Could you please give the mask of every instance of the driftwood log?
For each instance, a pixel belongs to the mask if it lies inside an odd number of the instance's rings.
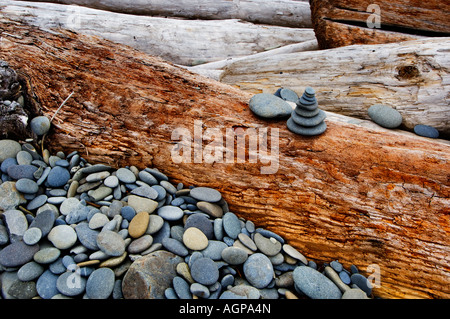
[[[213,20],[228,19],[238,19],[254,23],[299,28],[312,28],[310,5],[308,0],[241,0],[237,1],[223,0],[178,0],[174,1],[162,0],[142,0],[134,1],[112,0],[34,0],[40,2],[51,2],[63,4],[73,4],[98,9],[121,13],[150,16],[179,17],[187,19]]]
[[[77,6],[4,0],[0,11],[17,21],[21,21],[47,29],[59,27],[85,34],[96,35],[113,41],[131,46],[147,53],[181,65],[193,65],[235,57],[239,57],[269,50],[285,45],[307,41],[315,40],[314,30],[310,28],[292,28],[276,26],[266,26],[243,22],[236,19],[218,20],[189,20],[142,16],[123,14]],[[127,1],[123,3],[135,3]]]
[[[280,87],[288,87],[301,94],[304,87],[312,85],[318,93],[318,102],[323,109],[358,118],[369,119],[367,110],[371,105],[379,103],[389,105],[398,110],[403,115],[403,128],[411,130],[416,124],[426,124],[436,127],[443,135],[450,136],[450,54],[450,38],[430,38],[426,39],[378,45],[355,45],[333,49],[264,56],[257,55],[229,63],[218,72],[214,73],[220,81],[253,93],[266,92],[274,92]],[[192,68],[189,70],[201,72],[206,69],[208,64]]]
[[[52,116],[60,104],[73,91],[73,95],[56,116],[45,146],[51,150],[78,151],[91,162],[107,163],[115,167],[123,165],[152,166],[162,170],[175,182],[182,182],[186,185],[210,186],[219,190],[233,212],[262,226],[277,232],[309,258],[321,262],[337,259],[345,265],[356,264],[364,275],[370,265],[379,266],[380,286],[374,290],[376,296],[391,298],[450,298],[449,238],[450,232],[450,147],[446,144],[423,138],[406,136],[385,130],[372,129],[327,119],[328,130],[320,136],[309,138],[298,136],[287,130],[285,121],[265,121],[254,116],[248,108],[249,93],[195,74],[133,49],[94,37],[61,30],[46,32],[0,16],[1,47],[0,59],[7,61],[13,68],[28,76],[43,114]],[[243,147],[246,155],[244,162],[238,160],[239,148],[234,152],[235,140],[240,138],[239,132],[249,133],[252,128],[268,138],[267,153],[259,146],[257,162],[251,162],[249,147]],[[207,161],[206,153],[214,133],[226,134],[227,130],[232,136],[230,148],[231,162]],[[192,151],[192,160],[175,161],[180,143],[180,130],[195,140],[183,139]],[[265,175],[262,169],[271,167],[276,169]],[[199,161],[195,154],[205,156]]]
[[[372,44],[389,43],[428,37],[450,36],[450,2],[437,0],[423,1],[395,0],[310,0],[312,20],[319,44],[322,49],[358,44]]]

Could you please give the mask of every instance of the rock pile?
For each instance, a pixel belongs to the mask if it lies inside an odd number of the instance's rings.
[[[301,98],[297,101],[295,110],[291,113],[291,117],[288,119],[287,124],[288,129],[293,132],[300,135],[313,136],[322,134],[326,129],[327,127],[325,122],[326,114],[318,108],[318,104],[315,96],[315,92],[313,88],[307,86]]]

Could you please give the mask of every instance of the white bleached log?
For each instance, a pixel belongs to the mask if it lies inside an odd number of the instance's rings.
[[[240,88],[254,93],[275,91],[280,87],[288,87],[301,94],[306,86],[315,87],[319,104],[322,109],[358,118],[369,119],[367,110],[371,105],[380,103],[391,106],[399,111],[403,117],[403,125],[410,130],[417,124],[424,124],[433,126],[443,133],[450,134],[450,54],[450,38],[430,38],[391,44],[367,45],[356,45],[332,49],[302,52],[251,58],[228,64],[218,76],[222,82],[234,85]]]
[[[206,20],[215,19],[239,19],[255,23],[301,28],[312,28],[310,5],[308,1],[278,0],[236,0],[232,1],[228,0],[137,0],[130,1],[116,0],[35,0],[38,2],[51,2],[63,4],[74,4],[108,11],[151,16],[159,16],[180,17],[190,19],[202,19]]]
[[[255,25],[250,23],[245,23],[235,19],[223,20],[188,20],[141,16],[123,14],[77,6],[71,6],[58,4],[15,1],[2,1],[5,5],[0,10],[10,18],[46,29],[58,28],[69,29],[80,33],[94,35],[119,43],[131,46],[154,56],[158,56],[172,62],[184,65],[193,65],[235,57],[245,56],[289,44],[307,41],[315,39],[315,35],[313,29],[297,29],[284,27]]]

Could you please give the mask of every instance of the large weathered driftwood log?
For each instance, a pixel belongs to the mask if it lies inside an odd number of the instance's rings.
[[[237,1],[223,0],[175,0],[171,1],[165,0],[137,0],[133,1],[113,0],[35,0],[42,2],[53,2],[63,4],[74,4],[104,10],[123,13],[152,16],[157,16],[180,17],[188,19],[210,19],[214,20],[223,19],[238,19],[254,23],[274,25],[299,28],[312,28],[310,7],[308,0],[299,1],[287,0],[241,0]]]
[[[377,296],[399,298],[450,298],[449,236],[450,146],[423,138],[407,137],[396,133],[327,120],[328,129],[322,136],[309,138],[298,136],[287,130],[285,121],[265,121],[254,116],[247,105],[251,94],[189,72],[133,49],[96,38],[62,30],[50,33],[2,18],[0,22],[2,35],[0,57],[21,73],[28,75],[44,114],[52,116],[62,101],[73,91],[73,96],[56,115],[47,145],[51,150],[78,151],[90,161],[119,165],[154,166],[165,172],[174,182],[213,187],[219,190],[233,212],[282,235],[306,256],[319,262],[337,259],[347,266],[354,263],[364,274],[369,265],[378,265],[380,272],[380,287],[374,290]],[[250,134],[252,129],[261,134],[260,141],[268,138],[267,152],[260,146],[255,162],[250,161],[249,147],[243,147],[246,155],[243,162],[239,162],[239,148],[234,149],[234,140],[242,138],[239,132]],[[216,149],[216,161],[210,162],[208,155],[214,134],[230,134],[232,143],[228,147]],[[183,147],[178,140],[190,134],[193,140],[183,139],[193,156],[179,162],[176,147]],[[228,150],[232,156],[230,162],[224,160]]]
[[[425,1],[393,0],[310,0],[311,6],[312,21],[320,47],[324,49],[356,44],[369,44],[390,43],[432,36],[450,36],[450,3],[446,1],[435,0]]]
[[[18,21],[23,21],[44,28],[60,27],[86,34],[96,35],[120,43],[129,45],[152,55],[161,57],[174,63],[185,65],[193,65],[235,57],[244,56],[276,48],[280,46],[307,41],[316,39],[313,29],[297,29],[285,27],[256,25],[235,20],[188,20],[129,15],[82,7],[47,3],[38,3],[6,0],[1,3],[6,5],[0,9],[4,13]]]
[[[311,51],[251,58],[228,64],[224,69],[220,77],[221,81],[255,93],[263,91],[274,92],[280,87],[288,87],[299,93],[308,85],[313,87],[318,91],[318,103],[326,110],[358,118],[369,119],[367,110],[371,105],[379,103],[389,105],[397,109],[403,115],[403,124],[406,129],[411,129],[417,124],[427,124],[435,127],[445,135],[450,135],[450,54],[450,38],[429,38],[392,44],[370,45],[356,45],[327,50]]]

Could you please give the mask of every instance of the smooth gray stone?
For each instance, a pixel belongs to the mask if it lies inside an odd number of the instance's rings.
[[[75,272],[65,272],[58,277],[56,284],[58,291],[63,295],[71,297],[79,295],[85,291],[86,285],[86,279],[79,274]]]
[[[32,155],[28,152],[23,150],[17,153],[16,158],[18,165],[31,165],[33,159]]]
[[[307,136],[314,136],[322,134],[326,129],[327,127],[326,122],[322,122],[318,125],[314,127],[303,127],[298,125],[294,122],[292,118],[289,118],[287,122],[287,126],[290,131],[297,134]]]
[[[39,189],[39,185],[33,180],[26,178],[20,178],[16,183],[16,189],[20,192],[26,194],[33,194],[37,193]]]
[[[145,171],[140,171],[138,175],[141,181],[142,181],[149,185],[156,185],[158,184],[158,180],[150,173],[144,170]]]
[[[178,276],[176,276],[173,280],[173,285],[175,292],[177,295],[179,299],[192,299],[192,294],[191,294],[189,285],[182,277]]]
[[[12,243],[5,247],[0,251],[0,264],[5,267],[16,267],[21,266],[26,263],[32,260],[35,253],[39,250],[39,244],[31,245],[27,245],[22,241],[18,241],[13,243]]]
[[[184,214],[182,209],[176,206],[167,205],[167,206],[160,207],[157,211],[157,214],[164,219],[168,221],[174,221],[178,220],[182,218]]]
[[[115,281],[115,276],[113,271],[109,268],[103,267],[105,268],[99,268],[93,271],[90,275],[86,283],[86,294],[89,299],[107,299],[111,294],[113,290]]]
[[[320,109],[318,108],[315,109],[311,111],[305,109],[301,107],[297,106],[294,110],[296,114],[303,117],[310,118],[315,116],[319,113]]]
[[[369,117],[376,123],[383,127],[392,129],[397,127],[401,125],[402,121],[402,115],[396,110],[388,106],[380,104],[376,104],[369,107],[368,112]]]
[[[45,269],[43,266],[38,263],[34,261],[31,261],[21,266],[17,273],[19,279],[23,281],[29,281],[37,279],[44,271]]]
[[[223,260],[228,263],[232,265],[238,265],[242,264],[247,260],[248,256],[247,252],[242,249],[235,247],[227,247],[222,251],[221,255]]]
[[[117,233],[113,231],[109,230],[102,230],[98,235],[96,241],[97,241],[97,245],[101,251],[105,253],[110,256],[121,256],[125,251],[125,242],[123,238]]]
[[[41,136],[45,134],[49,131],[50,127],[50,120],[45,116],[39,116],[35,117],[31,120],[30,125],[31,129],[36,135]]]
[[[116,177],[122,182],[126,184],[134,183],[136,181],[136,177],[134,173],[130,170],[126,168],[119,168],[116,172]]]
[[[249,282],[253,286],[257,288],[266,288],[270,283],[274,277],[274,271],[273,266],[269,258],[265,255],[261,253],[256,253],[249,256],[245,262],[243,268],[244,273],[245,277]]]
[[[10,239],[13,240],[16,238],[21,238],[24,234],[28,227],[28,222],[24,214],[20,210],[12,209],[4,212],[3,215],[4,220],[9,233]]]
[[[36,216],[33,221],[30,225],[29,227],[32,228],[32,227],[36,227],[40,229],[42,233],[42,237],[48,236],[47,235],[53,227],[56,218],[55,217],[55,213],[51,210],[45,210],[36,215]]]
[[[36,197],[31,201],[27,204],[27,210],[31,210],[30,211],[37,209],[42,206],[47,202],[48,196],[44,194],[43,194]]]
[[[0,163],[2,162],[7,158],[15,158],[18,152],[20,152],[22,149],[21,145],[16,141],[8,139],[4,139],[0,140]]]
[[[24,233],[23,237],[23,241],[28,245],[32,245],[37,244],[42,237],[42,232],[39,228],[35,227],[31,227]]]
[[[211,285],[215,283],[219,278],[219,270],[215,262],[211,258],[200,257],[193,262],[191,268],[190,266],[191,274],[192,278],[197,282],[204,285]]]
[[[36,283],[36,289],[40,297],[44,299],[50,299],[54,296],[58,294],[59,294],[59,292],[56,286],[56,282],[57,282],[59,276],[53,274],[50,270],[46,270],[39,278]]]
[[[238,218],[235,214],[231,212],[227,212],[222,218],[223,222],[223,226],[225,231],[227,235],[233,239],[237,239],[238,236],[241,231],[241,226],[240,222]]]
[[[296,289],[302,292],[312,299],[340,299],[342,295],[340,290],[331,280],[321,273],[314,269],[306,266],[299,266],[294,269],[293,276]]]
[[[39,168],[33,165],[11,165],[13,166],[9,166],[7,170],[10,177],[16,180],[18,180],[22,178],[27,178],[33,180],[35,171]]]
[[[187,256],[189,252],[182,242],[179,241],[175,239],[166,237],[162,241],[162,245],[169,251],[173,253],[182,257],[183,257]]]
[[[319,109],[319,111],[317,115],[313,117],[309,117],[309,118],[298,115],[296,111],[293,111],[291,117],[293,121],[297,124],[301,126],[309,127],[313,127],[318,125],[325,120],[326,116],[325,112]]]
[[[293,102],[297,102],[297,101],[299,98],[297,94],[292,90],[287,88],[282,88],[279,93],[280,97],[284,100]]]
[[[289,116],[292,111],[292,107],[285,101],[281,98],[269,93],[260,93],[255,95],[251,98],[249,102],[249,106],[252,112],[261,117],[266,118],[277,118]]]
[[[415,125],[414,130],[415,134],[419,135],[420,136],[431,138],[438,138],[439,136],[439,131],[435,128],[431,126],[418,124],[420,125]]]

